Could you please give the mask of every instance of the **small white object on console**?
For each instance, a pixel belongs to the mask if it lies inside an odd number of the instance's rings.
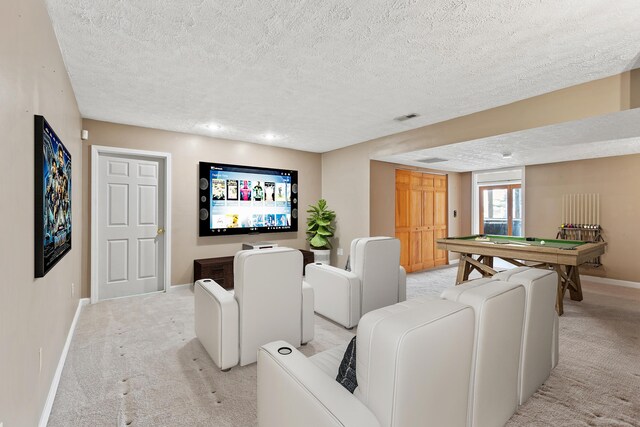
[[[278,243],[268,242],[250,242],[248,243],[243,243],[242,246],[242,250],[264,249],[268,249],[278,247]]]

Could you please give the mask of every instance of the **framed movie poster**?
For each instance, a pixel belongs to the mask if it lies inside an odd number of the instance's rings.
[[[44,117],[36,115],[35,122],[35,277],[42,277],[71,250],[72,234],[72,207],[71,203],[72,169],[72,160],[69,152]]]

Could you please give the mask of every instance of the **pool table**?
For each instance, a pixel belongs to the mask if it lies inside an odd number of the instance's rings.
[[[456,285],[468,280],[470,273],[475,269],[484,276],[491,276],[497,272],[493,267],[493,261],[496,256],[516,266],[528,266],[548,268],[554,269],[558,274],[557,312],[561,315],[563,311],[563,299],[565,292],[569,289],[571,300],[582,301],[582,292],[578,267],[583,264],[603,254],[606,246],[606,242],[592,242],[490,235],[470,235],[472,236],[442,238],[437,240],[437,245],[439,249],[456,252],[461,254],[456,281]]]

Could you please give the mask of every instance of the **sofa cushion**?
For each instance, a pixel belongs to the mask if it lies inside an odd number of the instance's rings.
[[[342,361],[339,367],[337,377],[336,375],[336,380],[352,394],[357,387],[356,370],[356,337],[354,337],[348,345],[343,357]]]

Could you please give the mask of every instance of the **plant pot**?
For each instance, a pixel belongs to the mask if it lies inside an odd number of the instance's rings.
[[[314,262],[316,263],[320,263],[328,265],[330,264],[330,257],[331,251],[327,249],[316,249],[310,248],[311,252],[314,253]]]

